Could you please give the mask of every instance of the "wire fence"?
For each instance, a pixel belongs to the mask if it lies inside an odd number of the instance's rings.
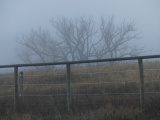
[[[4,104],[0,111],[2,113],[10,112],[12,111],[24,113],[28,112],[36,114],[63,114],[70,113],[74,114],[81,113],[85,113],[111,104],[117,107],[122,106],[133,106],[142,108],[146,107],[148,103],[152,102],[156,103],[159,99],[160,89],[160,62],[159,60],[160,56],[142,56],[138,57],[126,58],[83,61],[69,62],[52,63],[24,64],[14,65],[0,66],[1,69],[8,68],[15,68],[12,70],[9,69],[9,72],[4,72],[0,74],[0,104]],[[32,67],[36,65],[36,69]],[[47,65],[47,68],[43,67]]]

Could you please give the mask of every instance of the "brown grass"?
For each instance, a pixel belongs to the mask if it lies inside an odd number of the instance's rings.
[[[71,83],[72,97],[72,115],[79,115],[79,116],[88,114],[90,118],[95,119],[102,120],[106,118],[111,119],[136,119],[143,113],[144,114],[157,115],[160,110],[160,104],[158,101],[160,97],[159,94],[145,94],[145,106],[142,113],[140,108],[139,94],[139,78],[138,67],[137,63],[119,63],[110,65],[108,64],[104,64],[88,66],[76,65],[72,66],[71,71]],[[65,95],[67,92],[66,76],[66,72],[65,68],[51,70],[45,71],[41,70],[37,71],[24,71],[24,84],[31,84],[33,85],[24,85],[24,95],[34,95],[32,96],[25,96],[23,102],[19,101],[19,113],[23,114],[36,115],[43,115],[41,116],[50,115],[56,115],[63,116],[67,114],[67,96]],[[152,81],[155,80],[160,80],[159,70],[160,68],[160,62],[145,62],[144,65],[145,92],[160,92],[160,81]],[[0,102],[1,107],[0,114],[12,114],[14,109],[13,108],[13,97],[1,97]],[[13,77],[6,77],[13,74],[9,74],[5,75],[1,74],[0,77],[0,84],[2,85],[13,84]],[[0,96],[8,94],[13,95],[14,91],[14,86],[9,87],[1,87]],[[36,95],[58,95],[61,94],[64,94],[60,96],[33,96]],[[39,85],[34,86],[33,84],[46,84],[48,85]],[[135,94],[123,94],[121,93],[137,93]],[[50,85],[52,84],[62,84],[60,85]],[[108,81],[110,83],[104,83]],[[111,95],[110,93],[116,93]],[[90,93],[91,95],[85,95]],[[94,96],[93,94],[98,94]]]

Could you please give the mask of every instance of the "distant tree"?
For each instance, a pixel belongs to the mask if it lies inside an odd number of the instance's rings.
[[[135,56],[141,53],[141,49],[137,49],[137,48],[130,45],[129,44],[130,41],[139,38],[139,34],[135,28],[134,22],[126,23],[124,20],[120,25],[116,25],[114,21],[114,17],[108,17],[108,19],[101,17],[100,21],[100,25],[95,24],[92,17],[82,17],[74,19],[68,19],[64,17],[59,17],[56,21],[52,20],[51,22],[53,27],[54,35],[54,39],[50,34],[49,30],[43,30],[41,27],[37,30],[31,30],[29,34],[25,34],[18,38],[18,43],[23,46],[20,52],[19,50],[18,53],[19,57],[26,63],[41,62],[45,62],[66,61],[87,60],[91,59],[112,58],[128,56]]]
[[[98,58],[113,58],[129,56],[135,56],[141,53],[142,52],[141,49],[136,49],[138,48],[133,49],[128,43],[132,40],[140,38],[139,35],[139,34],[135,28],[135,26],[134,22],[129,23],[125,23],[125,21],[123,21],[120,25],[116,25],[114,22],[114,18],[113,16],[108,18],[108,20],[105,20],[103,16],[101,17],[100,28],[100,38],[99,40],[100,46],[97,50],[97,48],[95,48],[96,54],[94,55]]]
[[[59,43],[62,43],[63,48],[61,48],[61,52],[65,54],[62,55],[65,55],[66,59],[64,60],[68,61],[83,60],[88,60],[90,56],[91,57],[93,53],[92,48],[93,37],[96,33],[96,32],[93,21],[91,17],[85,18],[84,17],[78,18],[74,20],[71,19],[69,20],[64,17],[60,18],[56,21],[52,21],[52,24],[55,31],[57,35],[57,39],[59,40]]]
[[[22,37],[18,38],[17,42],[21,45],[22,45],[21,49],[17,51],[19,58],[23,60],[23,61],[27,63],[40,62],[47,62],[52,58],[53,54],[54,54],[53,49],[56,49],[56,43],[54,44],[52,44],[52,39],[48,30],[44,30],[41,28],[40,27],[37,31],[35,30],[31,30],[29,34],[22,35]]]

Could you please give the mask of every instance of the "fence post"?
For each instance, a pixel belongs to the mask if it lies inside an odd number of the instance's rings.
[[[67,97],[68,111],[69,115],[71,112],[71,91],[70,78],[70,64],[66,64],[67,74]]]
[[[143,69],[143,63],[142,59],[138,59],[139,69],[140,85],[140,102],[142,109],[144,106],[144,82]]]
[[[18,66],[15,66],[14,69],[14,74],[15,84],[14,97],[14,108],[15,112],[18,112]]]
[[[21,71],[20,74],[20,90],[21,102],[23,102],[24,97],[23,84],[23,71]]]

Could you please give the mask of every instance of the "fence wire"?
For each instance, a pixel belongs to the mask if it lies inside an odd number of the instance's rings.
[[[116,107],[125,106],[129,106],[140,107],[140,87],[139,68],[137,60],[127,61],[126,59],[125,61],[121,61],[94,63],[87,63],[77,64],[71,65],[70,88],[71,86],[71,112],[74,114],[84,113],[96,110],[100,108],[105,107],[111,104]],[[19,92],[19,109],[21,113],[25,113],[29,112],[35,114],[66,114],[68,109],[67,102],[68,99],[67,94],[67,74],[65,65],[53,65],[55,66],[39,67],[25,67],[20,69],[19,72],[18,86]],[[160,67],[160,60],[156,58],[157,59],[151,60],[146,60],[143,62],[144,74],[144,85],[145,103],[147,104],[154,100],[154,107],[158,102],[160,91],[160,73],[159,75]],[[0,104],[4,104],[3,110],[0,110],[1,113],[11,111],[13,111],[14,107],[14,81],[14,70],[9,72],[4,72],[0,74]],[[23,71],[23,76],[19,73]]]

